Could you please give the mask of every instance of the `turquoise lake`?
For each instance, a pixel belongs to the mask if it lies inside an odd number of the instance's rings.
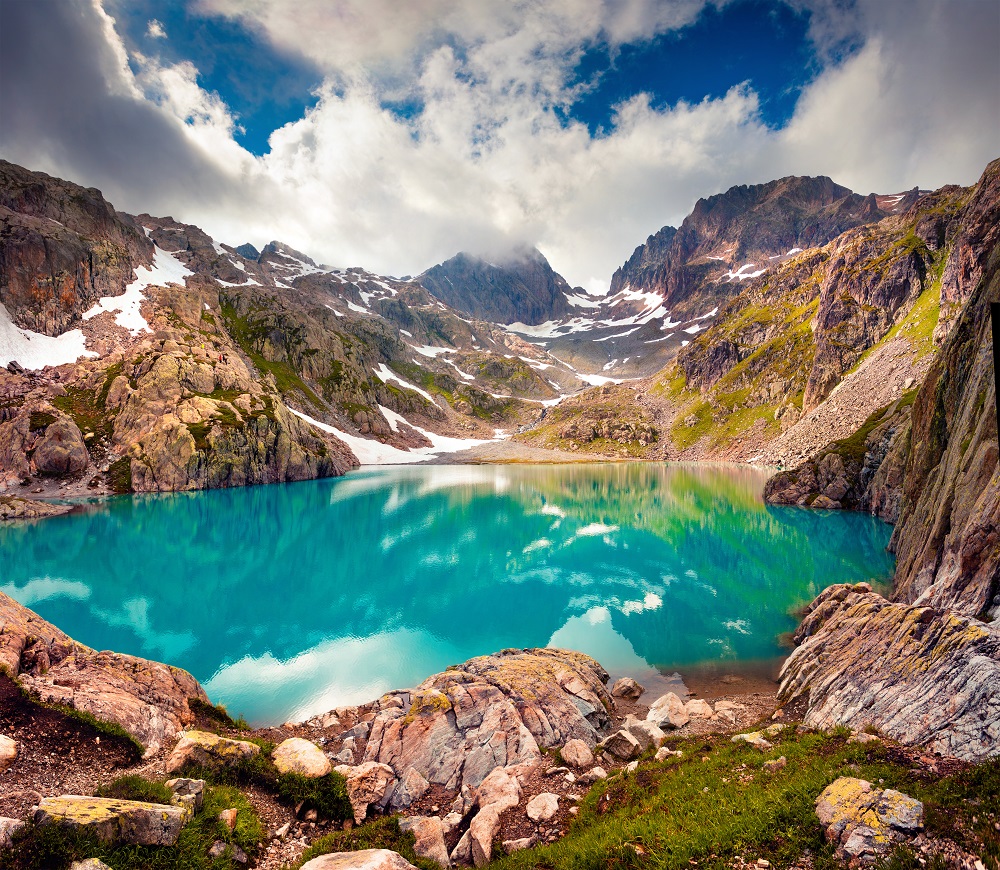
[[[34,610],[82,643],[169,662],[194,673],[214,701],[258,724],[297,720],[339,705],[370,700],[389,689],[411,686],[449,665],[506,647],[563,646],[593,654],[614,676],[627,674],[655,684],[659,675],[707,666],[737,668],[783,655],[777,636],[796,626],[788,612],[834,582],[890,580],[895,562],[885,550],[892,528],[867,515],[767,507],[760,499],[764,476],[748,468],[631,463],[552,466],[419,466],[363,469],[336,480],[193,493],[116,498],[37,524],[0,528],[0,589]]]

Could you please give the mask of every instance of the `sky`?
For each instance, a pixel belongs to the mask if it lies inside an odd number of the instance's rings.
[[[1000,149],[1000,4],[994,0],[321,0],[0,0],[0,157],[101,190],[116,207],[194,223],[225,243],[283,241],[334,267],[359,266],[394,277],[418,273],[462,250],[494,259],[521,245],[536,245],[571,283],[600,294],[635,247],[664,225],[679,225],[699,197],[788,175],[826,175],[862,194],[974,183]]]

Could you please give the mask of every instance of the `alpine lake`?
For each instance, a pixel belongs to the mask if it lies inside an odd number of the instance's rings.
[[[116,497],[43,522],[0,528],[0,588],[83,644],[159,660],[187,669],[202,682],[212,700],[256,725],[303,719],[345,704],[366,702],[468,659],[510,647],[561,646],[593,655],[614,677],[628,675],[655,690],[715,676],[731,683],[773,678],[798,609],[833,582],[890,581],[895,561],[886,550],[892,527],[867,515],[765,506],[761,496],[765,475],[747,467],[629,463],[599,464],[366,467],[339,479],[165,495]]]

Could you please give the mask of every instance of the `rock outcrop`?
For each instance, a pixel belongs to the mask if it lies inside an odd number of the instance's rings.
[[[784,704],[804,694],[809,704],[804,722],[819,729],[843,725],[856,729],[873,728],[895,740],[975,762],[1000,753],[1000,632],[996,627],[945,610],[889,602],[865,585],[839,585],[828,588],[811,604],[794,638],[797,647],[782,668],[778,700]]]
[[[36,826],[55,824],[94,832],[101,840],[148,846],[171,846],[175,844],[182,828],[191,815],[191,811],[186,808],[144,802],[72,795],[44,798],[38,806],[33,819]]]
[[[194,720],[187,699],[209,700],[194,677],[181,669],[135,657],[111,652],[97,652],[77,643],[62,632],[5,594],[0,593],[0,664],[28,690],[44,701],[67,705],[122,726],[151,752],[156,751]]]
[[[558,747],[574,737],[594,746],[607,730],[612,702],[605,687],[609,675],[592,659],[580,653],[555,649],[507,650],[494,655],[472,659],[455,668],[429,678],[411,692],[392,693],[381,700],[379,710],[372,722],[364,759],[388,764],[400,777],[411,767],[429,782],[458,792],[464,786],[478,787],[494,769],[541,761],[540,747]]]

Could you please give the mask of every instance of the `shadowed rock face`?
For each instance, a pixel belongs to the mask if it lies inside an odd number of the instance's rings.
[[[67,705],[121,725],[151,752],[158,749],[194,720],[187,699],[194,698],[207,702],[208,698],[198,682],[186,671],[156,662],[112,652],[97,652],[77,643],[62,632],[5,594],[0,593],[0,664],[26,688],[44,700]]]
[[[593,746],[607,732],[612,701],[605,687],[609,676],[596,661],[580,653],[551,649],[509,650],[490,656],[475,658],[454,669],[429,677],[411,693],[395,693],[386,697],[373,721],[364,759],[388,764],[400,777],[411,767],[428,781],[457,791],[464,785],[477,787],[493,769],[541,761],[540,747],[562,746],[569,739],[578,738]]]
[[[921,746],[973,762],[1000,754],[1000,631],[991,625],[945,611],[888,602],[864,584],[853,586],[842,584],[827,589],[812,603],[795,636],[797,647],[781,670],[779,700],[786,703],[805,693],[809,701],[806,723],[821,729],[843,724],[859,730],[870,726],[904,744]]]
[[[478,318],[505,324],[517,322],[537,324],[564,316],[571,310],[565,296],[572,291],[565,279],[553,270],[543,255],[533,249],[512,255],[496,265],[463,252],[422,274],[418,279],[431,294],[452,307]]]

